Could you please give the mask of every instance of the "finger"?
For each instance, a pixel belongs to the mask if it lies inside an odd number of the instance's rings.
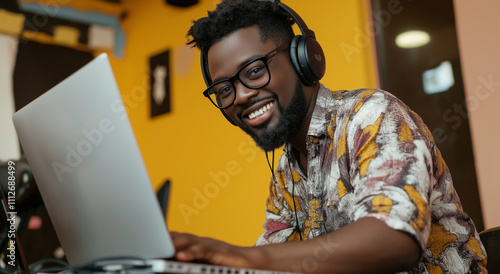
[[[181,233],[171,233],[171,235],[172,241],[176,249],[182,249],[195,243],[199,241],[197,236],[191,234]]]
[[[184,250],[176,252],[175,257],[176,260],[181,261],[193,261],[194,259],[190,252],[186,251],[187,250]]]
[[[195,243],[193,244],[184,246],[183,249],[178,250],[178,251],[175,256],[177,260],[184,261],[194,261],[194,260],[210,262],[210,257],[212,256],[209,256],[210,252],[206,247],[205,245],[199,243]]]
[[[186,237],[197,237],[193,234],[188,233],[174,232],[170,232],[170,234],[171,238]]]
[[[248,254],[244,252],[238,247],[223,245],[208,245],[202,243],[190,246],[186,249],[181,251],[176,254],[176,259],[180,261],[195,261],[213,264],[216,265],[222,265],[234,267],[245,267],[249,268],[253,266],[252,265],[249,260]]]

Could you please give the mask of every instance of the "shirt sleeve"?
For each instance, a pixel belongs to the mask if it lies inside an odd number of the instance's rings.
[[[433,174],[433,164],[434,144],[431,135],[419,117],[400,101],[388,93],[378,91],[360,98],[351,114],[351,126],[344,132],[349,150],[353,153],[349,154],[351,182],[355,190],[355,201],[354,220],[366,217],[376,218],[386,223],[389,227],[406,232],[413,236],[424,251],[430,231],[430,193],[435,181]]]
[[[300,211],[300,206],[296,197],[293,197],[287,188],[287,178],[284,167],[288,159],[283,155],[280,159],[275,173],[270,183],[269,195],[266,204],[266,219],[263,226],[264,228],[264,232],[257,240],[256,245],[263,245],[267,244],[298,240],[300,239],[299,232],[295,229],[293,213],[293,199],[295,199],[295,206],[298,206],[297,210]]]

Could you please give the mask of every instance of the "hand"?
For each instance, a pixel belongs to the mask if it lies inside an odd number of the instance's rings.
[[[175,258],[180,261],[197,261],[224,266],[297,272],[318,273],[394,273],[412,269],[418,264],[421,251],[416,241],[407,233],[395,230],[389,227],[383,222],[373,218],[367,217],[345,226],[335,231],[311,240],[290,242],[253,247],[239,247],[212,239],[199,237],[189,234],[171,233],[174,245],[177,251]]]
[[[258,263],[264,262],[265,258],[258,248],[252,247],[240,247],[228,244],[224,242],[208,238],[197,237],[197,236],[190,234],[171,232],[171,236],[176,250],[175,258],[180,261],[197,261],[211,264],[228,266],[232,267],[253,268],[258,268]]]

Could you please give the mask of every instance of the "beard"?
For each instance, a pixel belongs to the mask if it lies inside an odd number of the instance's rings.
[[[280,104],[278,98],[275,97],[280,114],[278,124],[273,128],[267,128],[267,123],[258,133],[254,132],[246,123],[242,128],[245,132],[251,136],[257,145],[265,151],[271,151],[282,146],[283,145],[294,137],[298,130],[307,113],[306,106],[305,96],[303,92],[302,86],[299,79],[297,82],[293,97],[288,107],[285,107]]]

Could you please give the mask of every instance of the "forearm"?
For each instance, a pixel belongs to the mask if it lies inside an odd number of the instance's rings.
[[[416,242],[407,234],[390,228],[382,222],[373,218],[363,218],[332,233],[311,240],[300,242],[291,242],[257,247],[255,250],[250,251],[251,257],[256,259],[255,264],[257,268],[268,269],[285,270],[295,272],[318,273],[392,273],[413,268],[418,262],[420,250]]]

